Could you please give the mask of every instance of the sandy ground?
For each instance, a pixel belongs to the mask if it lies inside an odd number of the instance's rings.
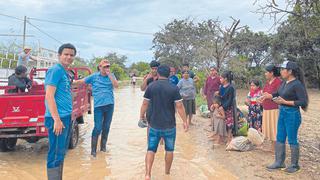
[[[225,146],[213,145],[213,143],[208,141],[208,150],[212,151],[212,160],[241,179],[320,179],[320,120],[319,108],[320,106],[320,93],[316,90],[309,90],[310,104],[308,111],[302,113],[303,119],[299,132],[299,140],[301,147],[301,154],[300,165],[302,169],[301,171],[293,175],[289,175],[282,171],[267,171],[265,167],[274,161],[274,153],[266,151],[271,147],[270,142],[265,142],[262,149],[256,149],[252,151],[246,152],[225,151]],[[200,133],[206,139],[203,129],[208,129],[209,119],[203,118],[197,114],[196,118],[197,126],[202,127],[194,129]],[[246,92],[244,91],[238,91],[238,104],[241,109],[246,109],[243,104]],[[289,146],[287,146],[287,155],[286,164],[290,164],[290,153]]]

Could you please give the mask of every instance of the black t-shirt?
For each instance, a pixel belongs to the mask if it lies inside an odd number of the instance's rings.
[[[170,129],[175,127],[176,125],[175,112],[175,102],[179,101],[183,101],[180,95],[178,87],[172,84],[167,80],[169,79],[163,79],[165,80],[161,80],[155,81],[149,85],[144,95],[144,98],[152,102],[151,107],[150,114],[150,118],[149,122],[151,127],[157,129]]]
[[[157,80],[158,80],[158,78],[154,79],[153,77],[149,78],[147,80],[147,86],[151,83]]]
[[[283,82],[279,88],[277,93],[275,93],[274,92],[273,97],[281,96],[284,100],[289,101],[294,101],[294,105],[297,107],[301,106],[302,107],[306,107],[307,103],[307,95],[306,90],[303,85],[299,80],[296,79],[288,83],[287,82]]]

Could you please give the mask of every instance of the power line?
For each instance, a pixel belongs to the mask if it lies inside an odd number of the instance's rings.
[[[22,21],[24,20],[17,17],[4,14],[0,13],[0,16],[8,17],[14,19]]]
[[[110,31],[119,32],[128,33],[144,35],[152,35],[153,37],[153,33],[142,32],[136,31],[122,30],[110,28],[104,27],[95,26],[87,25],[78,24],[65,22],[55,21],[42,19],[36,18],[28,18],[28,19],[36,21],[46,22],[51,23],[60,24],[72,26],[83,27],[93,29],[97,29]]]
[[[64,43],[60,41],[55,38],[49,34],[45,32],[38,27],[34,25],[28,21],[27,22],[27,23],[35,28],[39,31],[44,34],[50,38],[54,40],[60,44],[62,44]]]

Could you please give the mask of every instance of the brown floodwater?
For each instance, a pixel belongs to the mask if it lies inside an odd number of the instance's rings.
[[[80,138],[78,146],[74,150],[69,150],[65,159],[64,174],[64,179],[70,180],[77,179],[98,179],[143,179],[145,170],[144,161],[147,146],[146,141],[146,129],[142,129],[137,126],[138,117],[143,94],[138,88],[126,86],[115,91],[116,102],[114,114],[107,146],[108,153],[98,152],[97,158],[91,158],[90,153],[90,143],[91,133],[93,126],[93,115],[87,115],[85,124],[80,126]],[[234,175],[221,167],[211,160],[212,155],[212,151],[208,151],[208,141],[196,131],[197,126],[192,126],[189,132],[185,133],[182,129],[181,120],[177,118],[178,126],[176,148],[174,160],[172,168],[171,175],[164,175],[164,146],[159,146],[152,172],[153,179],[163,180],[186,179],[238,179]],[[29,180],[38,179],[46,179],[46,155],[48,148],[47,143],[47,139],[43,139],[34,144],[30,144],[22,140],[18,141],[16,150],[12,152],[0,152],[0,179],[12,180],[19,179]]]

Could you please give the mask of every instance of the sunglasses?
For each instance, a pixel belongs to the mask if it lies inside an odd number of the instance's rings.
[[[110,68],[110,65],[107,65],[102,67],[104,68],[107,69],[105,68]]]

